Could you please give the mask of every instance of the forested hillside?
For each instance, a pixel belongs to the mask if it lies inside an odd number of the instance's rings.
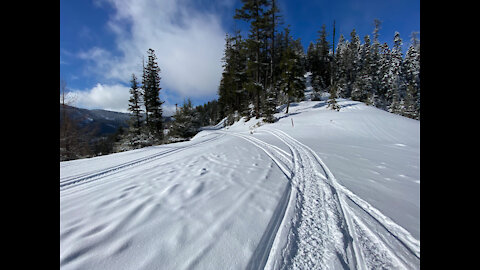
[[[392,39],[394,47],[390,48],[387,43],[380,44],[378,37],[382,22],[374,20],[373,38],[367,35],[361,39],[353,28],[347,40],[342,33],[337,40],[334,26],[331,33],[327,32],[325,25],[318,31],[318,38],[310,43],[305,54],[300,39],[294,38],[289,26],[281,28],[278,19],[281,15],[274,0],[254,1],[245,0],[242,8],[236,10],[235,19],[250,22],[250,29],[246,38],[239,31],[226,35],[223,63],[224,69],[218,92],[221,118],[233,114],[248,117],[265,117],[266,121],[273,122],[272,114],[277,106],[295,101],[302,100],[305,87],[305,72],[311,72],[312,87],[317,97],[323,92],[329,92],[331,109],[339,109],[335,104],[335,98],[347,98],[374,106],[393,113],[420,120],[420,44],[416,32],[412,33],[410,45],[404,56],[402,50],[403,40],[397,31]]]

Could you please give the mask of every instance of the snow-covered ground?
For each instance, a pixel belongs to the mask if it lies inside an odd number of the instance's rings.
[[[62,269],[342,269],[418,269],[420,264],[420,175],[420,125],[418,121],[392,114],[355,101],[339,99],[340,111],[328,110],[325,101],[308,101],[291,104],[288,116],[283,111],[275,115],[281,119],[273,124],[260,124],[258,119],[242,120],[227,128],[220,125],[203,130],[190,141],[147,148],[88,159],[60,162],[60,265]]]

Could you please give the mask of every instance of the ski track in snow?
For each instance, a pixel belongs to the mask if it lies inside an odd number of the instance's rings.
[[[260,242],[249,263],[247,269],[340,269],[344,268],[357,269],[418,269],[420,258],[420,243],[406,230],[339,183],[327,167],[314,151],[279,129],[262,128],[257,132],[267,132],[282,141],[290,150],[290,154],[277,147],[245,134],[229,132],[221,132],[245,139],[261,149],[278,165],[290,181],[289,190],[285,191]]]
[[[121,171],[129,168],[133,166],[143,165],[144,164],[167,156],[176,153],[194,146],[204,144],[220,138],[225,134],[219,134],[219,135],[196,143],[176,148],[164,150],[151,155],[133,160],[122,164],[99,170],[63,178],[60,179],[60,190],[62,191],[94,181]]]

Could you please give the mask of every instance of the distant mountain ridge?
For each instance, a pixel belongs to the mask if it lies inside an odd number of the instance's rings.
[[[124,128],[128,127],[128,122],[130,118],[130,114],[99,109],[91,109],[93,110],[86,109],[65,105],[65,109],[68,116],[78,122],[81,128],[87,129],[89,131],[96,130],[95,136],[106,136],[110,134],[115,133],[120,126]],[[63,122],[63,107],[64,106],[60,105],[60,121]],[[163,117],[164,122],[168,122],[172,121],[172,117]],[[142,118],[145,118],[144,114]]]

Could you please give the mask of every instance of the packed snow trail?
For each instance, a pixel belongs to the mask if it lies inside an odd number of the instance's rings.
[[[270,253],[267,260],[265,254],[259,259],[252,260],[257,268],[274,269],[339,269],[343,268],[358,269],[375,269],[379,268],[396,269],[419,269],[420,249],[420,243],[404,229],[372,206],[338,183],[333,175],[316,153],[305,145],[278,129],[264,128],[257,132],[265,131],[276,137],[286,144],[291,152],[291,156],[277,147],[250,136],[237,134],[230,134],[239,136],[249,141],[266,152],[290,179],[292,191],[280,201],[278,214],[283,214],[282,218],[275,215],[272,219],[274,226],[270,226],[267,230],[272,238],[271,234],[276,233],[274,243],[264,244],[262,248],[268,248]],[[288,156],[292,158],[292,162],[278,161]],[[289,166],[290,173],[285,173],[285,166]],[[279,228],[284,230],[288,229],[288,233],[279,231]],[[295,208],[287,212],[286,208]],[[282,225],[277,224],[282,219]],[[382,233],[375,233],[383,229]],[[371,224],[369,228],[365,223]],[[376,230],[371,230],[372,225]]]
[[[88,172],[62,178],[60,178],[60,190],[65,190],[77,186],[91,182],[112,174],[120,172],[133,166],[138,166],[138,165],[157,160],[157,159],[166,157],[166,156],[174,154],[187,149],[196,145],[204,144],[218,139],[225,134],[219,134],[219,135],[197,142],[183,146],[165,150],[163,151],[157,151],[153,154],[136,159],[109,167],[98,170]]]

